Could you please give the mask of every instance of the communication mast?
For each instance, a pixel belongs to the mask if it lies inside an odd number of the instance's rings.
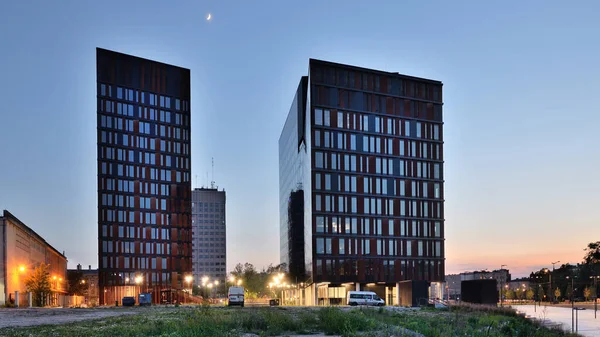
[[[211,189],[215,189],[214,172],[214,158],[215,157],[211,158],[212,164],[212,177],[210,187]]]

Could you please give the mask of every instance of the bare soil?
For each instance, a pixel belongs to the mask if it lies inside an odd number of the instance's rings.
[[[128,315],[137,313],[136,309],[122,308],[103,308],[81,309],[59,308],[46,308],[6,309],[2,308],[0,311],[0,328],[24,326],[47,325],[68,323],[93,319],[97,319],[115,316]]]

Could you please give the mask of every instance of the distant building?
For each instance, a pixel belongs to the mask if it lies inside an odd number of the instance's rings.
[[[49,265],[51,292],[46,299],[46,305],[57,306],[63,305],[63,298],[67,293],[67,258],[32,229],[26,225],[5,209],[0,219],[0,305],[10,302],[15,303],[15,291],[19,291],[19,306],[28,306],[28,299],[25,281],[35,268],[41,264]]]
[[[224,190],[220,191],[214,187],[209,188],[197,188],[192,191],[192,247],[193,284],[200,285],[203,277],[207,277],[210,282],[219,281],[220,285],[225,285],[226,278],[226,194]]]
[[[151,292],[154,303],[170,303],[183,300],[184,277],[191,275],[192,267],[191,261],[192,255],[190,155],[190,70],[183,68],[99,48],[97,52],[97,152],[98,226],[98,262],[100,304],[113,304],[134,291],[133,297],[140,291]]]
[[[401,281],[444,282],[444,210],[442,85],[439,81],[311,59],[307,76],[301,77],[279,140],[280,262],[287,264],[293,278],[288,282],[306,284],[305,293],[300,295],[307,304],[343,304],[348,290],[373,290],[389,304],[399,303]]]
[[[446,290],[445,297],[449,296],[451,299],[455,299],[461,295],[461,282],[464,281],[477,280],[490,279],[494,279],[497,281],[496,285],[498,292],[504,285],[505,289],[507,284],[512,279],[508,269],[498,269],[500,270],[488,271],[485,270],[481,271],[465,272],[458,274],[454,274],[446,275]]]
[[[526,291],[527,290],[531,287],[531,283],[529,279],[527,278],[523,278],[521,279],[517,279],[508,281],[505,286],[505,289],[509,289],[514,291],[518,290],[522,290]]]
[[[82,281],[84,286],[84,301],[81,303],[74,303],[77,305],[84,304],[88,306],[95,306],[99,305],[98,269],[92,269],[90,265],[87,269],[83,269],[81,265],[77,265],[77,269],[70,269],[67,271],[69,275],[72,273],[80,273],[82,277]]]

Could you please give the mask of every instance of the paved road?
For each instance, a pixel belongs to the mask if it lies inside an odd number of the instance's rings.
[[[520,311],[533,318],[548,322],[561,324],[566,331],[571,331],[572,322],[571,307],[559,306],[536,306],[535,309],[533,305],[513,305],[512,307]],[[600,337],[600,312],[598,312],[598,318],[594,318],[593,304],[589,309],[578,311],[578,333],[587,337]],[[576,307],[581,307],[580,305],[576,305]]]

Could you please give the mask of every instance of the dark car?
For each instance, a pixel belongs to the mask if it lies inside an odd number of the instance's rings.
[[[122,306],[134,306],[136,301],[134,297],[123,297],[122,300]]]

